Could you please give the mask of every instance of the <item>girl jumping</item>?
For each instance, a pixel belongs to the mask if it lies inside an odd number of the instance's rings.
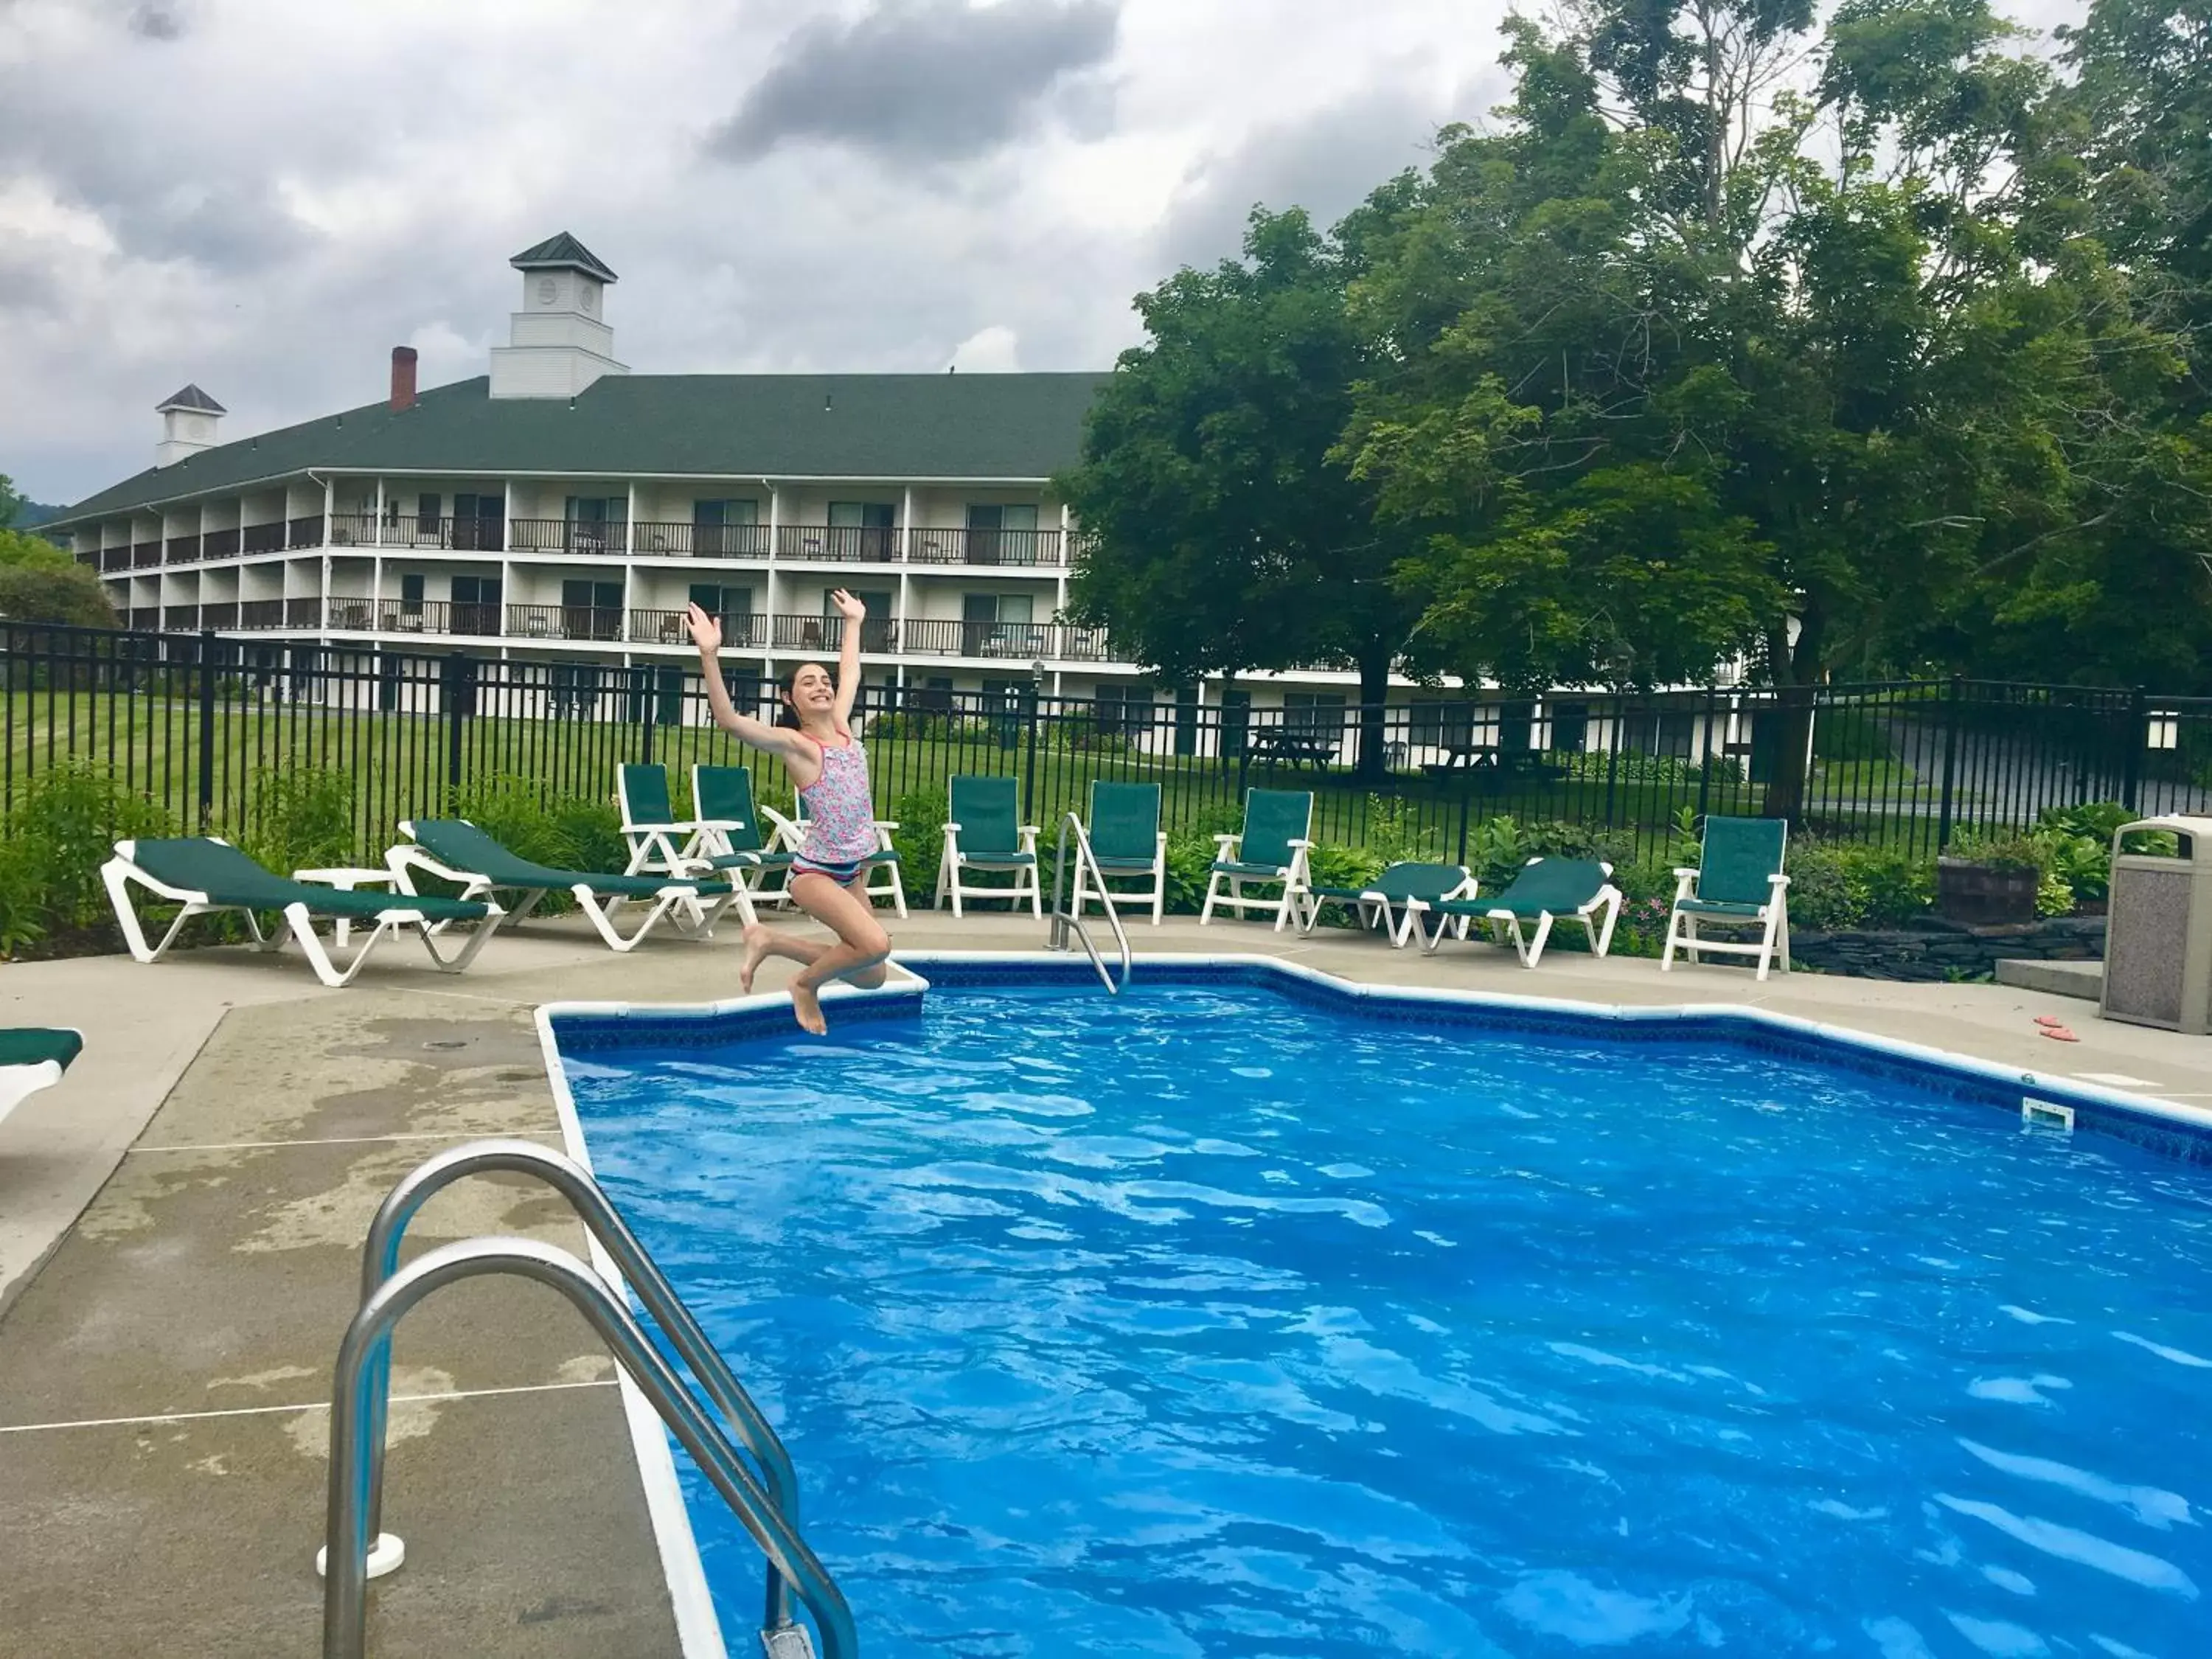
[[[836,943],[826,945],[782,935],[757,922],[746,927],[739,984],[750,994],[758,965],[769,955],[784,956],[802,965],[789,988],[796,1020],[809,1033],[827,1032],[817,995],[823,984],[837,978],[871,989],[885,981],[890,943],[866,894],[866,860],[879,850],[865,756],[847,723],[860,680],[859,640],[866,607],[851,593],[839,589],[830,596],[844,623],[836,678],[818,662],[802,663],[784,677],[779,690],[786,713],[775,726],[735,711],[716,658],[723,639],[719,623],[695,603],[686,611],[715,720],[745,744],[780,757],[809,813],[805,838],[791,866],[788,883],[793,902],[837,934]]]

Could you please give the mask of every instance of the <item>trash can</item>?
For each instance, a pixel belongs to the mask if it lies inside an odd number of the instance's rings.
[[[2174,815],[2123,824],[2114,835],[2100,1014],[2108,1018],[2201,1035],[2212,1031],[2212,817]],[[2145,831],[2164,831],[2177,837],[2175,855],[2121,852],[2125,837]]]

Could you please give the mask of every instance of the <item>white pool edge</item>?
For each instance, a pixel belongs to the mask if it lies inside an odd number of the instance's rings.
[[[2008,1088],[2056,1091],[2200,1133],[2212,1132],[2212,1113],[2063,1076],[2012,1068],[1959,1053],[1735,1003],[1692,1003],[1638,1006],[1541,995],[1366,983],[1261,952],[1134,952],[1133,965],[1257,966],[1360,1000],[1368,999],[1562,1012],[1626,1024],[1655,1024],[1716,1016],[1797,1036],[1808,1036],[1875,1053],[1952,1068]],[[670,1432],[635,1382],[618,1366],[619,1389],[669,1592],[683,1659],[730,1659],[677,1474]],[[589,1171],[592,1162],[555,1038],[554,1022],[562,1017],[707,1018],[789,1004],[784,994],[773,992],[696,1003],[570,1000],[539,1005],[533,1016],[567,1152]],[[834,985],[824,990],[823,1002],[912,998],[932,988],[921,969],[936,962],[1016,967],[1042,962],[1066,963],[1066,952],[940,950],[902,955],[893,966],[906,976],[874,991]],[[592,1265],[611,1285],[628,1286],[595,1237],[588,1239]]]

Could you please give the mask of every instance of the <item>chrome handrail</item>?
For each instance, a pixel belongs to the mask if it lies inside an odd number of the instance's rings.
[[[1116,994],[1127,984],[1133,968],[1132,949],[1083,824],[1075,811],[1064,813],[1056,843],[1054,893],[1047,948],[1065,951],[1071,928],[1110,994]],[[1097,886],[1108,920],[1118,943],[1121,970],[1121,984],[1116,986],[1080,917],[1063,905],[1069,830],[1074,830],[1079,882],[1081,870],[1087,865]]]
[[[787,1451],[757,1405],[592,1175],[574,1159],[536,1143],[514,1139],[491,1139],[465,1144],[434,1155],[400,1180],[380,1205],[369,1227],[363,1251],[361,1299],[364,1306],[397,1271],[404,1231],[426,1201],[441,1188],[471,1175],[503,1171],[535,1176],[566,1200],[682,1357],[759,1467],[769,1496],[794,1530],[799,1520],[796,1474]],[[386,1442],[384,1415],[387,1379],[380,1372],[371,1389],[372,1419],[368,1445],[368,1539],[380,1536]],[[790,1624],[789,1589],[771,1564],[766,1590],[764,1628],[772,1631]],[[372,1364],[388,1366],[388,1348],[372,1357]]]
[[[369,1447],[378,1438],[389,1384],[389,1350],[394,1325],[414,1306],[448,1283],[496,1273],[533,1279],[561,1292],[585,1316],[747,1531],[815,1619],[827,1659],[857,1659],[858,1645],[848,1604],[825,1569],[607,1284],[568,1251],[519,1237],[494,1237],[438,1246],[383,1281],[363,1304],[345,1331],[333,1374],[323,1649],[325,1659],[364,1659],[368,1574]]]

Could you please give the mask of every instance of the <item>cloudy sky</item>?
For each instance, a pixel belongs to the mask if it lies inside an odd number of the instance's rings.
[[[426,385],[482,373],[520,294],[507,257],[556,230],[570,230],[621,275],[609,305],[619,356],[638,372],[1099,368],[1136,337],[1128,300],[1178,265],[1231,253],[1253,201],[1339,213],[1394,170],[1423,162],[1433,129],[1498,101],[1497,0],[0,0],[0,469],[35,500],[69,502],[151,463],[160,398],[193,380],[229,408],[226,435],[266,429],[380,397],[392,345],[416,345]]]
[[[520,295],[510,254],[565,228],[621,273],[608,308],[620,356],[639,372],[1097,368],[1137,337],[1128,300],[1177,267],[1233,253],[1250,204],[1304,205],[1331,219],[1397,169],[1423,163],[1438,125],[1480,118],[1504,95],[1497,24],[1510,0],[0,0],[0,469],[35,500],[70,502],[150,464],[160,398],[192,380],[231,410],[225,435],[243,436],[382,396],[392,345],[415,344],[427,385],[482,374]],[[2042,25],[2079,15],[2079,0],[2017,0],[2006,9]]]

